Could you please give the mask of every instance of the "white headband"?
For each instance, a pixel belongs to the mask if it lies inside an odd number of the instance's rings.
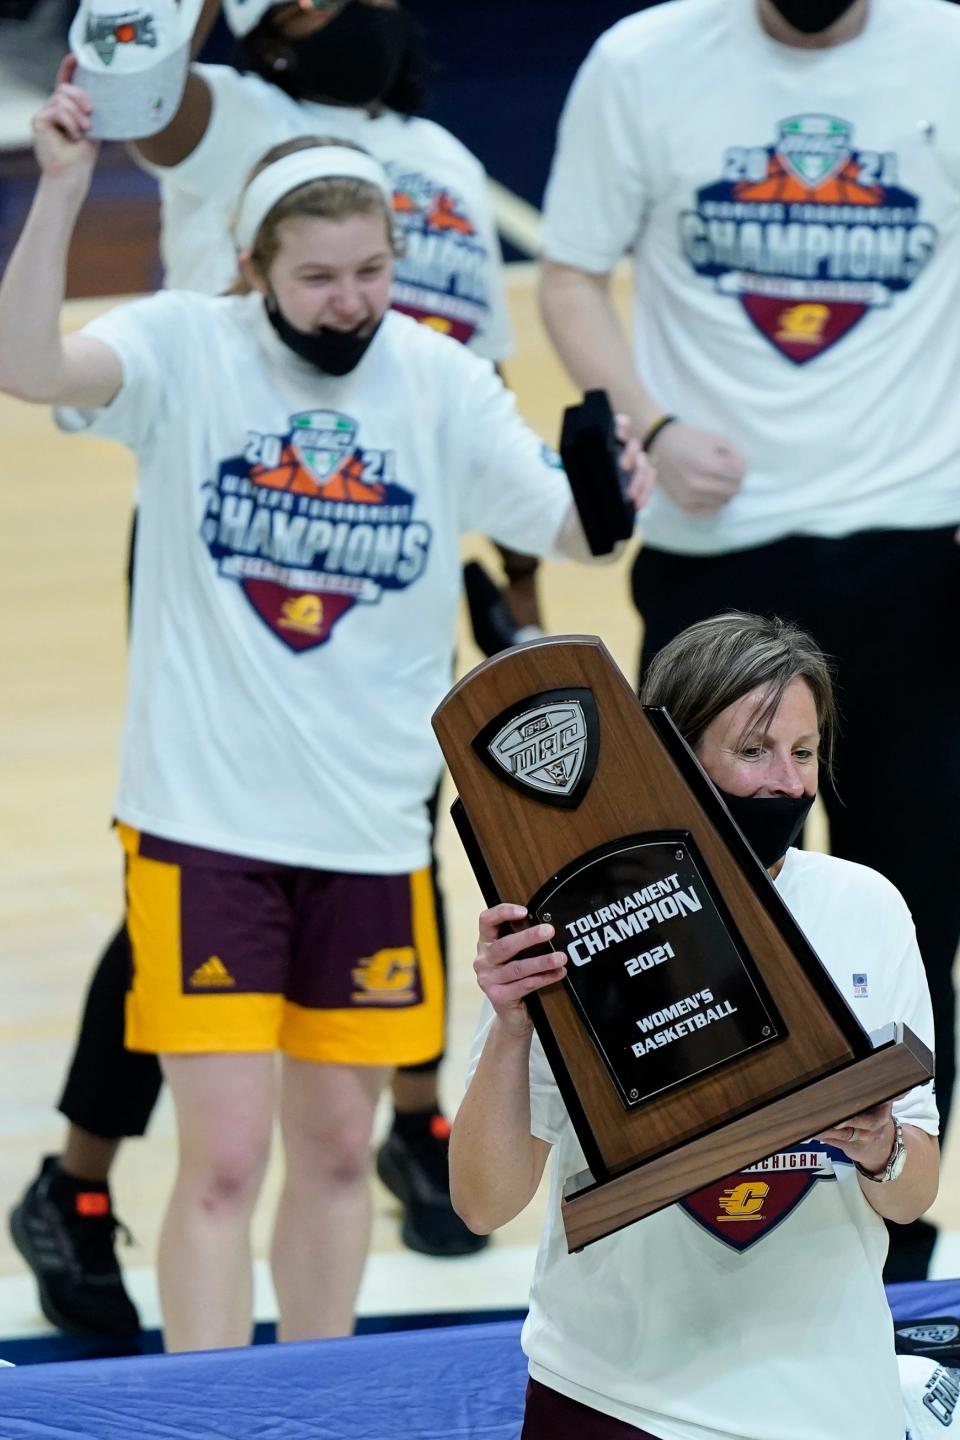
[[[368,183],[380,191],[386,203],[388,214],[392,213],[393,191],[383,166],[370,155],[344,146],[332,145],[314,147],[292,153],[270,164],[249,183],[242,196],[235,226],[237,248],[246,251],[251,249],[263,220],[279,200],[292,191],[312,181],[331,178],[357,179]]]

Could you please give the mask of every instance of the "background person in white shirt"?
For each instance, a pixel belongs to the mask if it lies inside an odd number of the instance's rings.
[[[633,575],[633,597],[644,622],[643,666],[679,629],[721,609],[738,608],[796,620],[835,658],[843,727],[836,758],[837,785],[823,786],[833,853],[871,865],[898,886],[914,917],[935,1008],[938,1100],[946,1130],[955,1071],[955,1003],[952,973],[960,930],[956,856],[960,850],[960,665],[942,627],[960,608],[960,438],[955,399],[960,378],[960,328],[946,320],[960,307],[960,100],[954,80],[960,61],[960,9],[941,0],[676,0],[628,17],[599,38],[573,83],[562,119],[545,204],[542,310],[554,344],[577,383],[607,387],[645,441],[659,478]],[[924,1222],[892,1234],[887,1280],[923,1278],[936,1233]],[[609,302],[609,272],[629,251],[635,282],[633,352]],[[887,765],[892,734],[903,756],[924,755],[926,783],[918,785],[910,764]],[[890,673],[904,661],[910,678],[891,688]]]
[[[536,1191],[552,1149],[550,1198],[523,1336],[531,1376],[522,1440],[821,1440],[827,1435],[859,1440],[903,1440],[905,1424],[890,1315],[880,1275],[888,1240],[883,1219],[904,1225],[924,1213],[936,1195],[939,1159],[932,1083],[856,1115],[845,1123],[569,1255],[559,1209],[564,1182],[587,1165],[524,1003],[525,996],[565,978],[565,953],[525,956],[527,947],[553,938],[549,924],[500,937],[500,926],[526,917],[523,907],[504,903],[482,913],[475,969],[487,1002],[473,1049],[469,1087],[455,1121],[451,1145],[452,1195],[465,1222],[486,1233],[520,1213]],[[644,679],[643,703],[666,707],[719,791],[848,1004],[867,1030],[900,1019],[931,1045],[933,1029],[929,994],[910,916],[899,894],[880,874],[845,860],[791,848],[829,762],[836,719],[829,668],[809,635],[777,620],[731,612],[691,626],[660,651]],[[719,1196],[741,1183],[763,1182],[762,1205],[746,1218],[723,1212]]]

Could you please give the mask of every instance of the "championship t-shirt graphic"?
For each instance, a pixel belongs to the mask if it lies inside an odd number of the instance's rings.
[[[779,353],[796,364],[808,363],[837,343],[871,310],[895,303],[896,295],[910,286],[930,259],[938,240],[936,228],[922,219],[920,198],[899,185],[897,152],[860,149],[854,143],[854,125],[834,115],[809,113],[782,120],[774,143],[733,145],[724,153],[722,178],[697,191],[695,207],[679,215],[681,252],[697,274],[713,279],[718,291],[740,301],[751,322]]]
[[[833,1147],[813,1142],[783,1151],[708,1186],[678,1202],[688,1215],[713,1237],[735,1251],[743,1252],[771,1233],[802,1203],[817,1182],[836,1180],[834,1161],[845,1161],[844,1155]]]
[[[490,268],[487,248],[458,196],[423,173],[388,165],[392,188],[394,219],[403,239],[403,254],[397,259],[391,306],[465,344],[487,324],[491,304],[486,282]]]
[[[425,572],[432,528],[414,516],[415,496],[396,481],[394,452],[366,448],[358,443],[358,423],[338,411],[316,410],[294,414],[284,435],[249,431],[244,453],[221,462],[215,481],[208,482],[201,535],[223,578],[236,581],[265,625],[289,648],[300,653],[327,642],[337,622],[356,604],[378,603],[385,591],[404,590]]]

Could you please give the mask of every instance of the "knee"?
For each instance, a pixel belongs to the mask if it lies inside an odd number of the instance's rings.
[[[370,1173],[371,1126],[365,1118],[358,1117],[300,1138],[294,1149],[300,1161],[296,1167],[302,1174],[326,1185],[347,1186],[365,1183]]]
[[[269,1146],[253,1137],[232,1138],[224,1135],[211,1144],[206,1151],[183,1157],[180,1173],[186,1186],[202,1210],[214,1216],[250,1211],[256,1199],[267,1163]]]

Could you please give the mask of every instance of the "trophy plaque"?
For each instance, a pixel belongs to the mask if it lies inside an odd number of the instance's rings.
[[[531,923],[549,922],[568,957],[567,978],[537,992],[527,1003],[590,1169],[566,1181],[562,1209],[568,1247],[574,1251],[747,1166],[931,1078],[931,1053],[903,1024],[871,1036],[864,1031],[790,914],[702,768],[664,710],[642,706],[598,637],[568,636],[532,641],[486,660],[451,690],[432,721],[459,794],[452,813],[487,904],[503,899],[527,905]]]

